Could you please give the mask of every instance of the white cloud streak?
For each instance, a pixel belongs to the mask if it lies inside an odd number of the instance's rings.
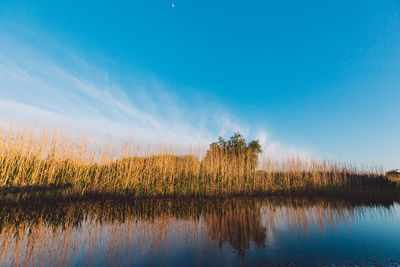
[[[141,142],[153,144],[160,143],[183,147],[192,145],[205,148],[219,136],[229,136],[234,132],[239,131],[249,137],[250,128],[242,124],[217,104],[208,102],[206,106],[199,103],[194,99],[188,104],[183,99],[170,93],[168,89],[153,77],[141,78],[131,83],[136,85],[128,88],[111,82],[107,72],[97,70],[86,61],[69,52],[73,61],[78,63],[75,69],[65,67],[65,62],[60,62],[46,56],[33,49],[21,46],[16,43],[7,43],[0,46],[0,121],[8,123],[12,123],[16,121],[31,122],[36,122],[50,126],[55,125],[71,127],[76,130],[84,129],[97,137],[111,137],[117,139],[133,139]],[[259,139],[265,152],[271,154],[290,152],[299,153],[294,149],[285,147],[278,142],[271,141],[266,131],[260,131],[255,137]]]
[[[135,88],[129,88],[130,92],[125,88],[112,83],[105,78],[93,80],[74,73],[34,51],[9,44],[1,50],[0,55],[0,118],[4,121],[10,122],[17,120],[31,121],[50,124],[67,124],[75,128],[86,128],[96,135],[109,136],[120,138],[135,138],[148,142],[171,142],[178,145],[204,145],[210,142],[218,134],[230,133],[242,129],[238,124],[232,124],[233,119],[229,115],[210,104],[207,108],[199,109],[194,102],[190,105],[196,109],[192,111],[188,105],[168,94],[168,90],[161,85],[152,78],[149,85],[139,85]],[[107,73],[95,73],[94,77],[107,77]]]

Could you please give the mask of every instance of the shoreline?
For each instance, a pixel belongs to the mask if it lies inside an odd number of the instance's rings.
[[[365,198],[392,199],[400,199],[400,189],[397,187],[390,188],[383,190],[374,190],[370,188],[359,188],[358,190],[338,191],[313,191],[304,192],[296,191],[289,192],[287,191],[265,192],[241,193],[223,193],[215,195],[200,194],[194,195],[184,195],[180,194],[170,195],[161,195],[135,196],[134,194],[113,192],[87,192],[83,194],[55,191],[50,190],[62,190],[59,186],[49,190],[43,189],[27,192],[18,191],[18,189],[14,188],[10,190],[6,188],[0,188],[0,202],[2,205],[9,204],[23,204],[28,202],[39,203],[48,201],[57,202],[96,201],[130,201],[153,200],[191,200],[213,199],[218,200],[236,198],[251,198],[255,199],[260,198],[316,198],[339,199],[361,199]]]

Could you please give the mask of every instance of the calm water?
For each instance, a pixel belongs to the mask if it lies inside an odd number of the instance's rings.
[[[0,206],[0,264],[5,266],[16,265],[40,266],[55,265],[75,266],[82,265],[107,266],[123,265],[150,266],[247,266],[284,265],[306,266],[315,265],[354,266],[360,265],[371,266],[377,265],[392,266],[400,266],[400,206],[397,200],[337,200],[318,198],[235,198],[220,200],[160,200],[124,201],[57,203],[43,205]]]

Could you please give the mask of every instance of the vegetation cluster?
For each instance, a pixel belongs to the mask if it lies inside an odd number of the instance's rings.
[[[373,191],[392,190],[393,184],[383,172],[377,169],[361,170],[349,164],[315,159],[303,159],[297,156],[291,156],[281,159],[277,159],[261,154],[261,146],[257,140],[248,142],[237,132],[227,141],[221,138],[216,143],[212,143],[203,157],[200,152],[192,152],[184,155],[176,154],[162,147],[156,151],[125,142],[116,147],[110,142],[101,146],[95,145],[86,138],[67,134],[53,129],[43,129],[3,127],[0,133],[0,198],[5,199],[10,196],[23,198],[27,192],[32,195],[52,197],[64,197],[98,195],[120,195],[134,197],[146,197],[246,195],[269,194]]]
[[[386,173],[386,177],[387,176],[389,180],[396,182],[399,182],[400,184],[400,169],[393,169],[395,170],[391,170]]]

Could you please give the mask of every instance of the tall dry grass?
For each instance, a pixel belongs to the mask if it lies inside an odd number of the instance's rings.
[[[222,151],[218,151],[203,159],[200,150],[192,150],[186,155],[175,154],[172,148],[161,146],[156,150],[131,142],[126,142],[116,145],[109,141],[102,144],[95,144],[88,138],[52,128],[3,126],[0,131],[0,192],[24,190],[48,192],[50,187],[60,187],[64,188],[54,194],[75,195],[104,194],[122,194],[137,197],[172,196],[211,196],[222,195],[297,192],[346,191],[387,187],[390,183],[379,169],[361,170],[349,164],[315,159],[305,159],[295,156],[291,156],[278,160],[264,155],[257,170],[249,160],[249,155],[239,155],[233,156]]]

